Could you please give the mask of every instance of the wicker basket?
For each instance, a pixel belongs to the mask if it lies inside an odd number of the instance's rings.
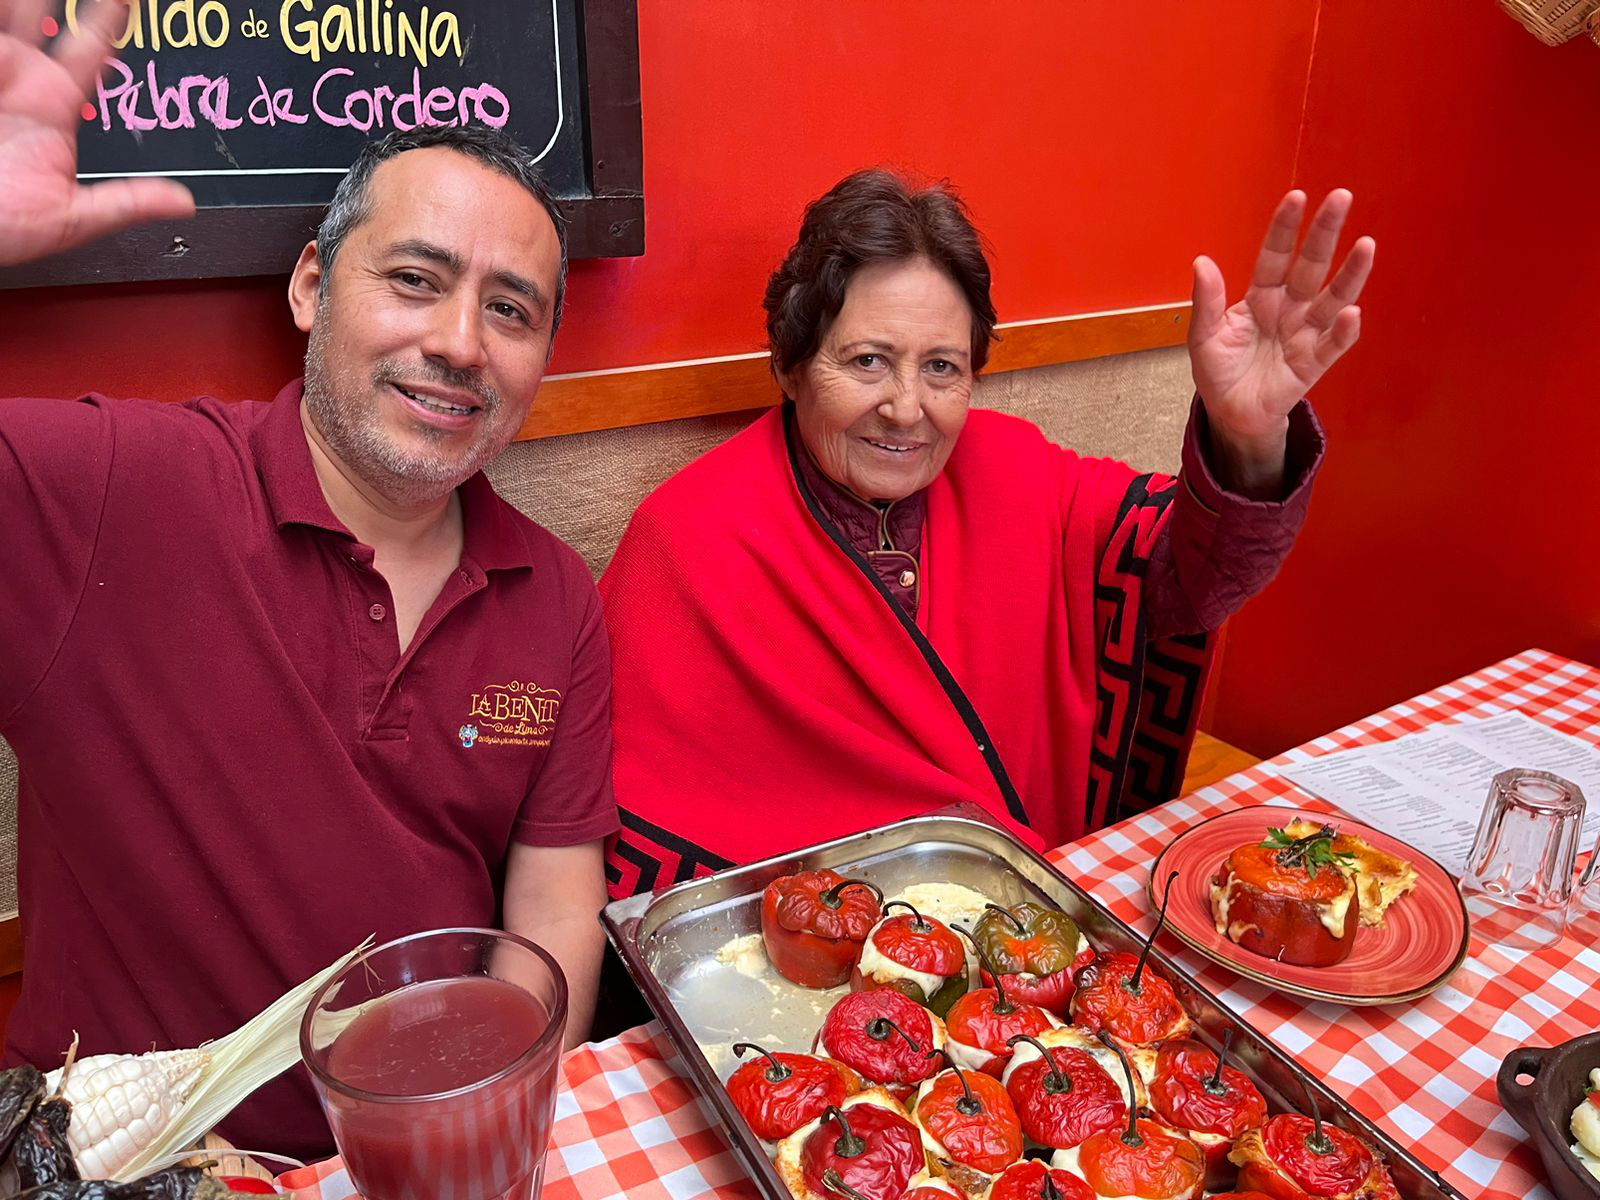
[[[1600,7],[1597,7],[1587,19],[1585,28],[1588,37],[1598,45],[1600,45]]]
[[[1519,21],[1533,34],[1548,45],[1559,45],[1583,31],[1586,20],[1600,10],[1600,0],[1499,0],[1501,8]]]

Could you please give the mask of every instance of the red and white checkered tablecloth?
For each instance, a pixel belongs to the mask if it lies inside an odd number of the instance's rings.
[[[547,1158],[542,1200],[588,1200],[626,1196],[633,1200],[683,1200],[714,1195],[729,1200],[757,1200],[759,1194],[729,1149],[713,1110],[703,1104],[672,1044],[655,1021],[607,1041],[581,1046],[564,1056],[550,1152]],[[299,1200],[350,1200],[357,1196],[338,1159],[279,1177]]]
[[[1600,947],[1580,945],[1570,936],[1549,950],[1512,953],[1473,939],[1467,962],[1450,982],[1422,1000],[1386,1007],[1349,1007],[1279,994],[1207,962],[1167,935],[1163,947],[1224,1001],[1465,1194],[1487,1200],[1550,1200],[1536,1155],[1496,1098],[1494,1076],[1504,1055],[1521,1044],[1553,1044],[1600,1029]],[[611,1041],[576,1049],[566,1057],[544,1193],[546,1200],[692,1200],[711,1195],[737,1200],[757,1195],[679,1065],[670,1043],[653,1022]],[[1062,848],[1050,856],[1063,870],[1134,927],[1147,931],[1153,918],[1144,894],[1150,864],[1178,831],[1227,809],[1283,799],[1297,807],[1322,807],[1278,775],[1277,768],[1327,751],[1378,742],[1453,720],[1521,711],[1563,732],[1600,744],[1600,671],[1546,652],[1531,650],[1307,744],[1220,783]],[[295,1193],[307,1200],[341,1200],[354,1194],[336,1160],[307,1171],[321,1179]]]

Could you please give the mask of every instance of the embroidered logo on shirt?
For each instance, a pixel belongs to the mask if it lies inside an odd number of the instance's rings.
[[[460,727],[458,735],[464,748],[472,748],[479,735],[479,730],[475,725],[468,723]]]
[[[490,684],[472,695],[468,723],[459,731],[464,746],[470,748],[475,742],[487,745],[515,745],[548,746],[560,711],[562,696],[559,691],[541,688],[531,681],[513,681],[503,684]]]

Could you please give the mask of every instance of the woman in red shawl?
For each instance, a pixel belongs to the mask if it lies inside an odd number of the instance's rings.
[[[1373,262],[1373,241],[1362,237],[1329,279],[1351,195],[1335,190],[1323,201],[1297,254],[1306,196],[1291,191],[1277,208],[1244,300],[1228,308],[1220,270],[1208,257],[1195,260],[1190,355],[1197,390],[1178,478],[1139,474],[1120,462],[1082,458],[1049,442],[1028,422],[968,407],[995,329],[988,262],[962,204],[946,187],[917,190],[880,169],[853,174],[808,208],[798,240],[769,283],[766,300],[773,370],[787,402],[659,487],[639,508],[602,582],[614,659],[615,784],[624,827],[607,857],[611,894],[622,896],[967,800],[1039,845],[1055,846],[1176,793],[1204,673],[1205,636],[1271,578],[1301,524],[1323,437],[1302,397],[1359,336],[1358,297]]]

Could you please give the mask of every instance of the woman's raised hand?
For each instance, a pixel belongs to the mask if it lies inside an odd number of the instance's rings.
[[[140,222],[191,216],[195,204],[186,187],[168,180],[134,179],[109,181],[86,187],[76,181],[76,140],[83,107],[127,11],[123,0],[99,0],[79,12],[77,34],[64,33],[49,53],[43,48],[45,22],[52,6],[48,0],[0,0],[0,266],[17,264],[64,250]]]
[[[1280,202],[1260,250],[1252,281],[1242,300],[1228,307],[1222,271],[1205,255],[1194,262],[1194,300],[1189,345],[1193,376],[1219,447],[1247,481],[1270,473],[1274,459],[1281,474],[1288,414],[1317,381],[1357,340],[1361,328],[1358,300],[1373,265],[1376,245],[1370,236],[1357,239],[1330,281],[1328,277],[1352,200],[1351,192],[1339,188],[1326,195],[1297,254],[1296,247],[1307,206],[1305,193],[1291,190]]]

